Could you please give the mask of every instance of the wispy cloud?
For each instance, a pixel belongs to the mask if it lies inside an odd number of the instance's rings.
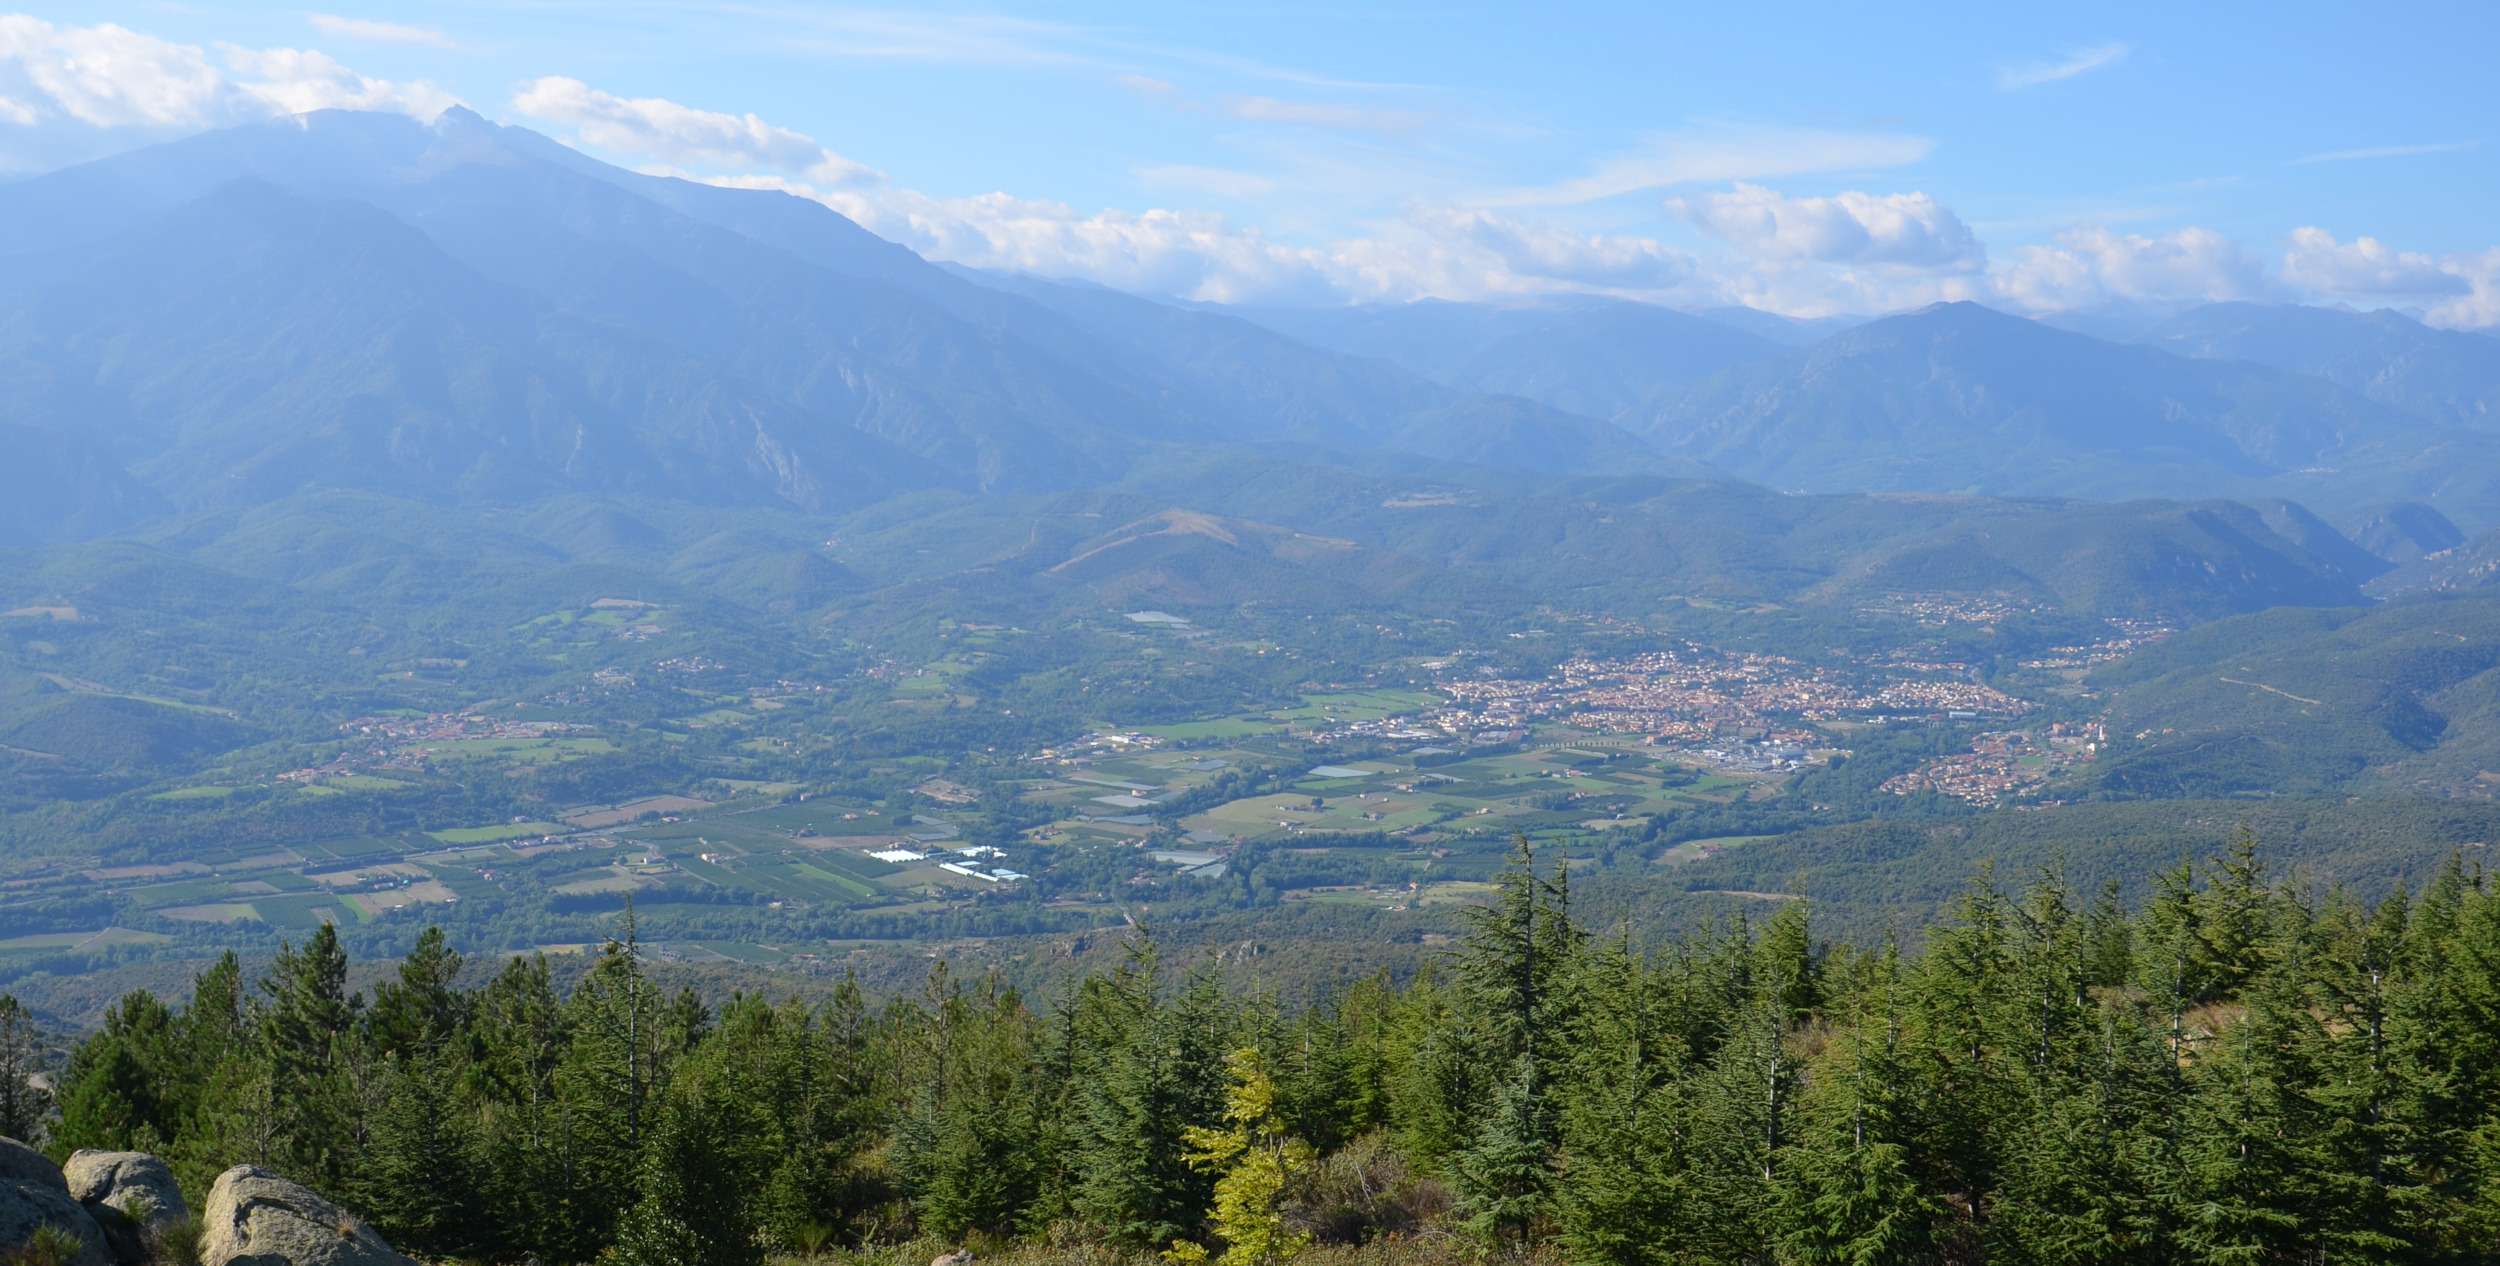
[[[2291,160],[2293,165],[2302,165],[2423,156],[2472,151],[2480,146],[2480,140],[2392,145],[2346,149],[2313,153]]]
[[[1477,201],[1490,206],[1573,205],[1682,185],[1765,180],[1822,173],[1868,171],[1906,166],[1923,160],[1935,149],[1935,142],[1925,137],[1900,133],[1757,127],[1698,127],[1655,137],[1636,151],[1604,160],[1584,175],[1552,184],[1495,191]]]
[[[1996,82],[2001,91],[2018,91],[2070,79],[2115,65],[2129,55],[2131,47],[2123,42],[2114,41],[2074,51],[2060,59],[1999,68]]]
[[[312,27],[326,35],[362,42],[427,47],[449,51],[459,51],[460,43],[439,29],[408,24],[356,18],[319,12],[305,14]]]
[[[1138,167],[1133,173],[1141,186],[1152,190],[1186,192],[1232,199],[1259,197],[1273,192],[1277,186],[1272,179],[1255,173],[1232,169],[1186,164],[1161,164]]]
[[[1270,63],[1220,51],[1138,40],[1120,31],[1050,20],[967,13],[923,13],[914,10],[761,4],[731,0],[718,10],[748,17],[767,17],[786,24],[791,32],[782,43],[825,56],[951,65],[1053,67],[1102,71],[1120,79],[1165,80],[1173,66],[1324,91],[1392,92],[1433,90],[1426,85],[1362,80]]]
[[[1362,131],[1389,134],[1409,132],[1432,123],[1437,116],[1418,110],[1284,99],[1266,96],[1245,96],[1226,100],[1223,111],[1234,118],[1254,122],[1282,123],[1347,131]]]

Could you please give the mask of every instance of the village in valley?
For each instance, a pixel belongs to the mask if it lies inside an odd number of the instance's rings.
[[[1517,835],[1569,851],[1649,836],[1660,820],[1771,801],[1800,776],[1834,767],[1883,734],[1942,734],[1951,750],[1892,772],[1880,791],[1988,806],[2051,795],[2062,777],[2100,754],[2107,737],[2074,688],[2081,670],[2163,633],[2113,622],[2102,637],[2028,658],[2014,687],[1940,644],[1815,657],[1720,647],[1611,620],[1587,622],[1603,652],[1557,655],[1526,673],[1508,647],[1457,645],[1306,685],[1285,705],[1147,724],[1108,724],[1032,747],[855,759],[826,746],[816,715],[863,690],[919,715],[982,707],[984,667],[1026,631],[1002,625],[954,625],[935,659],[868,656],[847,682],[742,672],[712,652],[669,644],[556,691],[435,710],[405,709],[349,717],[317,758],[252,781],[228,777],[157,794],[157,804],[388,794],[500,767],[516,778],[622,758],[639,741],[616,701],[675,701],[662,737],[716,751],[715,772],[686,785],[499,818],[276,844],[200,845],[164,866],[62,865],[10,881],[30,898],[71,883],[104,884],[150,927],[299,929],[324,921],[370,922],[416,906],[441,919],[475,898],[529,892],[555,910],[614,911],[629,897],[656,926],[717,924],[730,909],[785,919],[815,910],[909,919],[1002,903],[1100,914],[1185,895],[1195,882],[1222,878],[1239,849],[1286,849],[1316,874],[1286,898],[1396,906],[1472,891]],[[1270,654],[1271,646],[1161,611],[1113,614],[1105,626],[1144,657]],[[652,952],[698,960],[820,962],[803,937],[664,936]],[[666,618],[655,608],[604,603],[541,627],[610,640]],[[1934,600],[1901,604],[1920,622],[2004,618],[2009,610]],[[1757,838],[1732,835],[1650,848],[1664,865]]]

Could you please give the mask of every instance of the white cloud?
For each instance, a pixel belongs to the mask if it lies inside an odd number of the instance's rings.
[[[2427,254],[2394,250],[2372,237],[2362,235],[2345,244],[2323,229],[2305,226],[2294,230],[2282,264],[2284,279],[2298,286],[2327,295],[2377,297],[2454,296],[2471,292],[2467,280]]]
[[[2110,42],[2074,51],[2060,59],[2001,68],[1996,77],[2001,91],[2018,91],[2073,78],[2117,64],[2131,52],[2130,46],[2123,42]]]
[[[9,94],[38,117],[58,117],[94,128],[166,128],[229,121],[244,116],[248,108],[202,48],[155,39],[109,23],[88,27],[58,27],[28,16],[0,16],[0,86],[15,81],[23,88]]]
[[[823,190],[769,175],[715,181],[743,187],[772,188],[816,199],[871,230],[935,260],[1050,277],[1083,279],[1135,293],[1200,301],[1315,304],[1424,298],[1481,299],[1592,291],[1680,301],[1716,296],[1699,278],[1691,258],[1647,238],[1584,234],[1518,223],[1478,209],[1423,208],[1357,236],[1314,247],[1282,242],[1211,212],[1169,209],[1080,211],[1065,204],[998,193],[947,199],[890,185]]]
[[[2466,283],[2466,293],[2431,306],[2424,315],[2428,323],[2454,328],[2500,330],[2500,246],[2477,253],[2461,253],[2446,257],[2442,265]]]
[[[1882,195],[1848,191],[1829,197],[1786,197],[1768,188],[1739,182],[1728,192],[1667,199],[1667,209],[1752,257],[1850,264],[1888,264],[1931,269],[1976,269],[1985,263],[1985,250],[1966,224],[1929,194],[1916,192]]]
[[[1979,274],[1906,270],[1895,267],[1859,267],[1773,261],[1748,261],[1738,265],[1711,270],[1707,283],[1719,301],[1804,318],[1838,315],[1897,312],[1945,301],[1989,299],[1987,280]]]
[[[1418,210],[1408,217],[1412,223],[1445,242],[1467,245],[1497,261],[1503,274],[1526,283],[1564,283],[1607,290],[1650,292],[1672,289],[1691,279],[1696,269],[1692,257],[1649,238],[1626,235],[1588,235],[1514,221],[1483,210]]]
[[[581,141],[593,148],[695,168],[737,171],[761,166],[823,187],[876,180],[874,171],[837,154],[803,133],[769,124],[753,114],[736,115],[699,109],[662,98],[621,98],[569,77],[549,76],[533,81],[516,94],[513,107],[526,116],[570,127]]]
[[[1929,138],[1896,133],[1831,131],[1814,129],[1705,127],[1657,136],[1637,151],[1603,161],[1583,176],[1551,184],[1498,191],[1476,201],[1489,206],[1571,205],[1688,184],[1714,184],[1899,167],[1922,161],[1936,146]]]
[[[426,47],[456,52],[461,46],[445,33],[434,28],[315,12],[305,15],[309,24],[324,34],[357,41],[397,45]]]
[[[2060,233],[2053,245],[2029,246],[2016,251],[2012,263],[1993,277],[1998,293],[2023,307],[2039,311],[2069,310],[2118,299],[2162,299],[2216,301],[2262,297],[2275,289],[2258,259],[2213,230],[2193,226],[2160,236],[2117,233],[2103,226]]]
[[[2480,140],[2393,145],[2336,150],[2313,153],[2291,160],[2293,166],[2434,155],[2472,151],[2480,146]]]
[[[889,186],[809,192],[870,230],[935,259],[1045,276],[1081,278],[1137,293],[1214,301],[1268,300],[1325,303],[1338,298],[1320,251],[1279,244],[1210,212],[1168,210],[1080,212],[1066,204],[999,193],[947,199]]]
[[[336,107],[400,111],[426,118],[457,102],[453,95],[424,81],[396,82],[367,77],[316,51],[219,45],[213,49],[159,39],[109,23],[83,27],[60,26],[22,15],[0,16],[0,139],[0,169],[38,169],[87,159],[154,139],[309,110]]]
[[[459,102],[452,94],[421,81],[404,84],[364,77],[319,51],[288,49],[253,50],[222,44],[218,50],[224,63],[239,80],[236,86],[280,113],[295,114],[324,109],[391,111],[429,119]]]

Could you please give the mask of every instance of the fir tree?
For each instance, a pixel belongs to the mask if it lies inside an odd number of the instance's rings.
[[[1208,1226],[1222,1250],[1211,1257],[1206,1246],[1187,1240],[1177,1241],[1164,1256],[1179,1264],[1213,1262],[1218,1266],[1278,1266],[1298,1255],[1309,1242],[1308,1234],[1287,1229],[1282,1205],[1290,1188],[1302,1180],[1316,1162],[1311,1146],[1288,1133],[1278,1109],[1276,1086],[1257,1047],[1242,1047],[1225,1060],[1229,1079],[1221,1124],[1190,1127],[1185,1135],[1190,1165],[1215,1177]]]
[[[14,995],[0,994],[0,1137],[14,1138],[32,1145],[40,1145],[51,1104],[50,1093],[36,1081],[38,1049],[36,1031],[32,1019]]]

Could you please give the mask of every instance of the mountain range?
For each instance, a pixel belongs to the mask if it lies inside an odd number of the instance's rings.
[[[1530,535],[1592,544],[1578,565],[1616,576],[1630,558],[1688,575],[1690,542],[1729,532],[1749,549],[1820,517],[1758,490],[2053,498],[2049,519],[2121,514],[2138,524],[2204,522],[2340,594],[2500,524],[2500,340],[2430,329],[2399,315],[2222,303],[2123,323],[2134,341],[2114,341],[1961,303],[1885,317],[1800,321],[1742,309],[1687,312],[1605,298],[1284,309],[1163,303],[1095,286],[935,265],[808,199],[630,172],[460,109],[432,121],[338,110],[223,130],[0,186],[0,435],[21,458],[1,474],[0,545],[75,541],[345,489],[418,505],[523,507],[563,496],[840,516],[911,494],[1009,499],[1114,489],[1141,515],[1198,512],[1348,540],[1445,567]],[[1494,515],[1396,516],[1330,504],[1309,489],[1458,488]],[[1900,557],[1947,558],[1952,527],[1983,513],[1964,502]],[[2324,595],[2307,580],[2236,590],[2227,610],[2265,593]],[[1585,492],[1588,488],[1686,487],[1669,498]],[[1660,507],[1751,518],[1703,527]],[[2074,499],[2171,503],[2104,512]],[[1258,504],[1235,492],[1281,470]],[[2028,524],[2039,508],[1984,513]]]

